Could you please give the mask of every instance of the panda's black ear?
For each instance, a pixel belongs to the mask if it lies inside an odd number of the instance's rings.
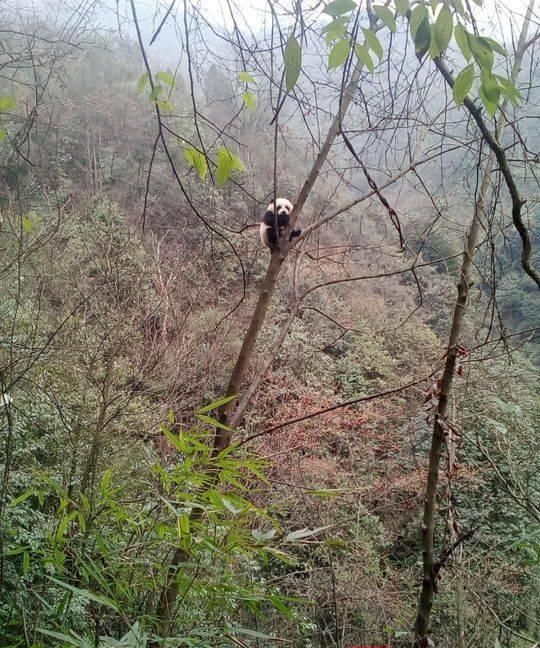
[[[274,215],[273,211],[269,210],[267,210],[264,215],[262,219],[262,222],[266,225],[270,226],[274,225],[275,221]]]

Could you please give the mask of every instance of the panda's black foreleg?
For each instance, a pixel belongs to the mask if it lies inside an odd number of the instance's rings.
[[[292,230],[289,239],[289,241],[292,241],[292,239],[300,236],[302,231],[301,229],[295,229],[297,230]]]
[[[278,230],[273,226],[271,226],[268,230],[268,239],[270,246],[271,251],[275,250],[278,245]]]

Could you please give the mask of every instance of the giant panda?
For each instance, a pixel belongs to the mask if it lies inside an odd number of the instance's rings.
[[[293,207],[292,203],[288,200],[284,198],[278,198],[275,200],[277,213],[277,232],[276,229],[276,216],[274,210],[274,202],[269,204],[260,224],[260,239],[263,244],[273,252],[277,247],[278,239],[282,237],[284,231],[289,224],[290,217]],[[296,229],[290,233],[289,241],[296,237],[300,236],[302,230]]]

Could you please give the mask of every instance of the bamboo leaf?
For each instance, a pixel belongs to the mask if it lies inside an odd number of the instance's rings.
[[[59,580],[51,576],[47,577],[57,585],[70,591],[84,598],[106,606],[120,613],[120,611],[116,603],[107,597],[95,594],[85,589],[79,588]]]
[[[212,427],[216,427],[223,430],[232,431],[232,429],[226,425],[222,423],[216,419],[203,414],[196,414],[197,418],[201,421],[211,426]]]
[[[237,394],[225,397],[224,397],[214,401],[208,405],[204,406],[204,407],[197,410],[196,414],[203,414],[220,407],[226,404],[236,398]]]
[[[252,529],[252,535],[256,542],[261,543],[265,542],[273,538],[276,533],[276,529],[271,529],[265,532],[257,529]]]
[[[23,573],[24,575],[28,574],[30,567],[30,555],[28,551],[25,551],[23,555]]]
[[[330,528],[330,524],[326,526],[320,527],[314,529],[310,529],[306,528],[292,532],[291,532],[285,537],[285,541],[289,541],[289,542],[298,540],[303,539],[308,537],[312,537],[329,528]]]
[[[44,635],[58,640],[73,646],[76,646],[80,648],[80,642],[76,639],[71,636],[67,635],[63,633],[53,631],[42,628],[36,628],[37,632]]]
[[[228,627],[228,632],[232,634],[238,634],[248,636],[253,638],[269,640],[276,640],[276,637],[266,634],[262,632],[240,627]]]
[[[9,506],[11,508],[15,507],[21,503],[25,501],[36,494],[34,489],[29,489],[31,490],[26,491],[20,495],[16,498],[10,501]]]

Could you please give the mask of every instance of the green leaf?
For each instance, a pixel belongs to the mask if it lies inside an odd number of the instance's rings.
[[[430,38],[429,55],[432,60],[437,57],[441,54],[441,53],[434,33],[432,29]],[[416,55],[422,57],[425,53],[423,50],[422,53]]]
[[[144,72],[138,80],[136,88],[138,93],[142,93],[145,89],[149,82],[149,76],[147,72]]]
[[[498,53],[503,56],[507,57],[509,55],[506,51],[498,42],[491,38],[487,37],[481,37],[481,39],[487,43],[491,48],[493,51]]]
[[[334,497],[342,495],[346,493],[346,489],[342,488],[322,488],[318,489],[307,490],[307,493],[312,496],[317,497]]]
[[[84,598],[106,606],[120,613],[120,611],[116,603],[107,597],[95,594],[85,589],[78,588],[72,585],[59,580],[49,575],[48,579],[61,587],[67,589]]]
[[[471,88],[474,80],[474,64],[470,64],[462,70],[455,79],[453,89],[453,97],[457,106],[460,107]]]
[[[452,0],[452,4],[458,13],[463,16],[466,16],[466,14],[462,0]]]
[[[25,551],[23,555],[23,573],[24,575],[28,574],[30,567],[30,555],[28,551]]]
[[[156,100],[156,104],[161,110],[169,112],[172,112],[174,108],[173,104],[167,101],[160,100]]]
[[[190,517],[188,513],[184,512],[178,518],[178,528],[181,536],[189,536],[190,532]]]
[[[21,546],[5,551],[5,555],[10,557],[19,555],[23,553],[29,549],[29,547],[27,546]]]
[[[270,529],[266,532],[256,529],[252,529],[252,535],[254,539],[257,543],[262,543],[267,541],[273,538],[276,533],[276,529]]]
[[[409,4],[408,0],[395,0],[395,3],[397,14],[404,17],[409,9]]]
[[[159,84],[156,84],[151,92],[149,96],[149,100],[154,101],[158,100],[160,95],[163,91],[163,87]]]
[[[256,98],[254,94],[250,92],[244,92],[243,94],[242,92],[242,97],[246,106],[248,110],[253,111],[256,109]]]
[[[216,174],[216,179],[219,184],[224,184],[228,179],[233,171],[243,172],[244,168],[242,162],[231,152],[226,147],[221,147],[218,151],[218,162]]]
[[[480,95],[487,110],[491,117],[494,115],[497,108],[500,97],[500,90],[499,85],[495,77],[489,72],[481,71],[481,80]]]
[[[494,101],[487,96],[484,89],[482,84],[479,89],[479,94],[482,100],[483,105],[485,106],[486,110],[491,117],[493,117],[497,109],[498,105],[498,101]]]
[[[374,32],[368,29],[364,28],[363,29],[364,36],[366,40],[366,43],[379,59],[380,61],[383,56],[383,49],[381,44],[378,38]]]
[[[394,16],[392,12],[388,7],[379,5],[374,5],[373,9],[376,14],[383,23],[385,25],[393,32],[397,31],[396,30],[396,25]]]
[[[16,101],[15,97],[11,96],[1,96],[0,99],[0,112],[5,112],[10,110],[16,106]]]
[[[436,41],[441,53],[445,51],[449,44],[452,36],[453,28],[453,17],[449,7],[444,7],[439,13],[434,28]]]
[[[290,619],[294,619],[294,612],[284,604],[280,596],[276,595],[269,595],[269,599],[279,612],[286,617]]]
[[[22,218],[22,226],[25,233],[29,234],[32,232],[34,225],[31,219],[28,215],[24,215]]]
[[[337,39],[342,37],[346,34],[347,30],[347,18],[343,17],[340,17],[335,19],[325,27],[321,32],[326,35],[325,39],[327,44]]]
[[[424,19],[428,17],[427,8],[422,4],[416,6],[413,10],[411,14],[410,21],[410,31],[414,41],[417,32]]]
[[[262,632],[240,627],[230,627],[227,629],[230,634],[239,634],[259,639],[271,640],[275,641],[277,638],[274,636],[269,635]]]
[[[500,88],[503,93],[508,100],[515,106],[519,106],[521,99],[521,94],[514,84],[510,80],[500,76],[495,75],[495,77],[499,83]]]
[[[169,72],[165,71],[161,71],[156,74],[156,78],[160,80],[162,82],[171,87],[171,88],[174,87],[174,76]]]
[[[0,129],[0,141],[1,141],[7,137],[7,131],[2,129],[1,131]]]
[[[112,478],[112,468],[107,468],[104,473],[101,481],[100,488],[101,495],[104,496],[110,489],[111,482]]]
[[[196,414],[197,418],[201,421],[211,426],[212,427],[216,427],[223,430],[232,431],[232,428],[231,428],[217,420],[218,419],[202,414]]]
[[[355,52],[359,60],[369,69],[372,74],[374,73],[374,64],[369,52],[368,46],[355,43]]]
[[[419,26],[414,37],[415,50],[418,55],[422,55],[429,49],[431,42],[431,29],[429,20],[427,12],[422,22]]]
[[[197,172],[201,180],[204,181],[206,178],[208,170],[208,165],[207,160],[204,154],[193,147],[189,147],[184,149],[184,156],[186,160]]]
[[[305,528],[297,531],[291,532],[285,537],[285,541],[294,541],[314,536],[327,529],[330,528],[330,524],[326,526],[320,527],[312,529]]]
[[[228,403],[237,397],[237,394],[225,397],[218,399],[198,410],[197,410],[196,414],[203,414],[218,408]]]
[[[351,11],[357,7],[356,3],[351,0],[334,0],[324,7],[323,13],[335,18]]]
[[[67,531],[70,524],[77,516],[77,511],[73,511],[68,515],[63,518],[60,522],[56,534],[56,541],[60,542]]]
[[[459,24],[455,25],[454,33],[455,39],[466,61],[469,62],[471,59],[472,55],[471,51],[469,47],[467,33],[463,27]]]
[[[249,73],[245,71],[243,71],[239,73],[238,77],[239,81],[246,83],[251,83],[255,84],[256,82],[253,76]]]
[[[0,97],[0,112],[7,112],[7,111],[12,109],[13,107],[14,109],[17,104],[17,100],[13,97],[7,96],[3,96],[5,97]]]
[[[330,53],[328,61],[328,69],[331,70],[336,68],[342,65],[346,60],[348,56],[350,49],[350,42],[348,39],[344,39],[337,42],[333,47]]]
[[[483,71],[490,72],[492,68],[494,60],[494,54],[488,42],[480,37],[468,33],[468,43],[471,51],[475,59],[479,66]]]
[[[32,489],[23,493],[16,498],[10,501],[9,506],[10,507],[15,507],[29,498],[35,495],[35,491],[36,490]]]
[[[84,516],[82,512],[81,511],[77,511],[77,518],[80,529],[83,534],[86,532],[86,521]]]
[[[80,647],[80,642],[74,638],[70,636],[63,633],[52,631],[46,629],[40,628],[36,628],[36,631],[39,633],[50,637],[66,643],[70,645]]]
[[[284,58],[286,77],[286,86],[287,92],[290,92],[297,82],[301,70],[302,60],[302,51],[300,45],[292,33],[287,40],[284,54]]]

